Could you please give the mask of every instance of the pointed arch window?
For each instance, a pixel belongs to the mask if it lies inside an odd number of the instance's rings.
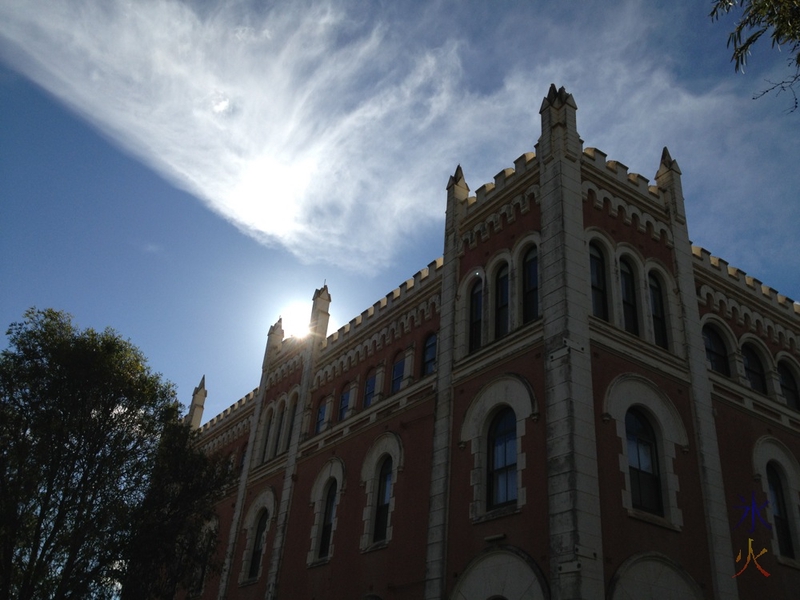
[[[492,420],[487,438],[488,445],[487,502],[487,508],[491,509],[516,502],[517,496],[517,454],[516,419],[514,411],[506,406]]]
[[[745,371],[746,376],[752,389],[766,395],[767,391],[767,385],[765,372],[763,364],[756,351],[751,344],[744,344],[742,348],[742,354]]]
[[[266,462],[269,457],[269,437],[272,425],[273,415],[271,411],[267,418],[264,433],[263,447],[262,462]]]
[[[638,308],[638,302],[636,290],[636,280],[633,268],[628,260],[620,259],[620,273],[624,326],[625,330],[635,335],[639,335]]]
[[[661,485],[657,444],[655,433],[647,417],[639,410],[632,408],[626,412],[625,422],[628,450],[629,470],[632,506],[637,509],[643,510],[663,517]]]
[[[498,270],[495,281],[495,339],[499,339],[505,336],[509,330],[509,272],[508,265],[506,263]]]
[[[435,371],[436,365],[437,336],[436,333],[432,333],[426,338],[423,352],[422,377],[431,374]]]
[[[787,402],[788,406],[796,410],[800,410],[800,392],[797,381],[790,368],[784,361],[780,361],[777,367],[780,383],[782,393]]]
[[[590,264],[591,284],[592,312],[594,316],[602,319],[608,321],[608,307],[605,258],[602,252],[596,244],[590,244]]]
[[[252,551],[251,552],[248,573],[248,579],[256,579],[259,573],[264,543],[265,534],[269,517],[268,510],[263,510],[259,518],[255,533]]]
[[[538,263],[538,249],[534,245],[525,255],[523,262],[523,296],[522,300],[523,304],[523,323],[527,323],[539,318],[539,308]]]
[[[471,352],[480,348],[482,343],[481,337],[482,333],[482,312],[483,296],[482,281],[478,280],[471,288],[470,297],[469,328],[469,351]]]
[[[781,555],[791,558],[795,557],[791,531],[791,526],[787,510],[786,497],[784,491],[783,479],[774,461],[770,461],[767,465],[766,469],[770,496],[769,502],[773,515],[773,520],[775,527],[775,531],[778,541],[779,551]]]
[[[721,335],[711,325],[705,325],[702,330],[706,352],[707,359],[711,366],[712,370],[729,377],[730,371],[727,347]]]
[[[668,350],[667,320],[666,315],[664,295],[660,280],[654,273],[650,273],[648,277],[651,313],[654,335],[654,340],[657,345]]]
[[[373,543],[386,540],[387,534],[390,504],[392,492],[392,458],[388,455],[382,462],[380,471],[378,477],[378,482],[375,511],[375,518],[373,536]]]
[[[318,559],[326,558],[329,556],[335,515],[337,490],[337,481],[333,478],[329,484],[327,490],[322,518],[322,524],[320,540],[318,552]]]

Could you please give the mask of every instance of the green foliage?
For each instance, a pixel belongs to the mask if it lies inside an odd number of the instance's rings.
[[[756,96],[759,97],[774,90],[791,92],[794,99],[794,111],[798,106],[798,101],[794,86],[800,79],[800,2],[796,0],[715,0],[710,17],[715,20],[739,8],[742,12],[741,17],[728,39],[728,47],[733,46],[732,60],[736,71],[743,70],[753,46],[764,34],[769,33],[772,40],[772,47],[778,46],[789,51],[788,65],[795,72],[781,82],[769,82],[771,87]]]
[[[201,453],[190,445],[188,435],[180,436],[179,409],[172,386],[150,371],[140,351],[113,331],[78,330],[64,312],[30,309],[22,322],[13,324],[8,331],[10,346],[0,354],[0,598],[109,598],[118,596],[120,584],[125,578],[131,550],[149,511],[160,510],[152,491],[154,483],[170,486],[165,478],[174,471],[161,474],[162,441],[170,440],[171,451],[198,461]]]

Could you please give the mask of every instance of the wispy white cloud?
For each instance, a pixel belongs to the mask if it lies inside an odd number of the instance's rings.
[[[792,151],[788,147],[769,148],[757,129],[775,125],[748,104],[730,83],[716,82],[698,91],[680,81],[651,38],[666,16],[642,1],[619,2],[613,11],[585,2],[574,15],[548,14],[544,4],[501,13],[479,31],[468,30],[464,9],[448,2],[430,3],[423,19],[386,13],[364,14],[357,6],[336,2],[287,3],[284,7],[257,10],[244,2],[222,2],[203,12],[175,0],[145,0],[134,2],[7,0],[0,5],[0,37],[28,58],[14,65],[86,117],[107,134],[249,234],[266,243],[283,245],[303,261],[326,261],[349,268],[375,270],[392,258],[422,222],[442,218],[445,175],[461,162],[474,189],[536,142],[539,104],[551,81],[565,85],[578,101],[582,137],[649,177],[655,172],[662,145],[668,144],[686,172],[687,164],[718,184],[696,183],[694,188],[718,212],[742,185],[741,163],[762,165],[775,153]],[[788,247],[789,226],[761,234],[762,239]],[[699,211],[694,226],[713,231],[714,222]],[[475,79],[476,73],[490,73],[486,86]],[[498,62],[498,47],[508,54]],[[752,181],[753,193],[764,183]],[[734,218],[735,228],[748,221]]]

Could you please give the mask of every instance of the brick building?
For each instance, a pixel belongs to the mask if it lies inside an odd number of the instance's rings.
[[[460,166],[448,183],[443,255],[327,338],[329,296],[326,286],[313,295],[310,336],[284,339],[280,320],[270,329],[259,387],[201,427],[204,448],[231,453],[240,479],[218,508],[221,573],[205,575],[191,595],[208,599],[462,599],[797,598],[800,583],[800,306],[689,242],[679,168],[665,148],[653,183],[593,148],[584,148],[576,127],[576,104],[570,94],[552,86],[541,107],[542,132],[536,147],[471,195]],[[203,383],[195,391],[189,418],[199,425],[205,393]]]

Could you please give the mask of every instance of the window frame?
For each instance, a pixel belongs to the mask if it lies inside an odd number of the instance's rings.
[[[639,317],[639,309],[638,304],[639,300],[638,287],[637,272],[630,260],[623,256],[619,261],[620,285],[621,299],[623,322],[623,329],[629,333],[638,336],[640,335]]]
[[[510,330],[510,271],[508,263],[504,262],[496,269],[495,275],[494,298],[494,339],[496,340],[506,336]]]
[[[372,544],[385,542],[389,524],[389,514],[393,491],[393,462],[390,455],[385,455],[381,460],[377,478],[377,489],[375,507],[375,516],[372,535]]]
[[[628,463],[631,499],[632,507],[637,510],[642,510],[660,517],[664,516],[663,504],[662,481],[657,438],[649,417],[641,408],[634,406],[626,410],[625,419],[626,439],[628,450]],[[648,454],[650,469],[642,468],[643,457]],[[631,430],[632,421],[637,426],[638,431]],[[652,499],[645,499],[646,495],[650,495]]]
[[[378,436],[368,450],[362,463],[360,484],[365,493],[365,508],[362,512],[362,518],[364,526],[360,541],[360,550],[365,551],[381,548],[390,543],[392,539],[396,492],[399,476],[403,469],[403,448],[401,439],[395,432],[387,431]],[[387,459],[391,459],[391,486],[387,514],[385,537],[381,540],[375,540],[375,530],[377,519],[378,496],[380,491],[380,480],[381,470]]]
[[[392,376],[390,382],[390,394],[394,394],[398,392],[402,389],[405,372],[405,352],[399,352],[395,357],[392,364]]]
[[[339,397],[338,416],[338,422],[344,421],[349,416],[350,410],[351,387],[349,383],[344,385]]]
[[[525,253],[522,260],[522,322],[525,324],[537,320],[541,317],[539,303],[539,282],[538,247],[533,244]]]
[[[363,408],[367,408],[372,405],[376,395],[377,373],[377,369],[373,368],[367,372],[365,379],[364,388]]]
[[[242,554],[241,567],[239,575],[239,585],[250,583],[259,579],[263,573],[264,567],[264,558],[267,554],[267,544],[270,530],[276,514],[276,503],[274,494],[271,488],[266,488],[253,499],[243,521],[246,538]],[[262,536],[260,549],[256,547],[259,527],[262,517],[266,515],[265,524]],[[252,573],[254,569],[253,560],[257,554],[258,567],[254,577]]]
[[[744,342],[741,347],[741,354],[745,377],[751,390],[767,395],[769,390],[768,383],[767,371],[762,359],[761,354],[753,343],[749,342]]]
[[[425,339],[422,356],[421,376],[423,377],[432,374],[436,371],[438,335],[436,331],[428,335]]]
[[[648,274],[648,287],[650,306],[651,319],[655,345],[656,345],[669,351],[669,326],[667,314],[667,300],[664,294],[664,287],[660,276],[653,269]]]
[[[594,316],[607,322],[610,320],[609,309],[609,294],[607,265],[608,263],[606,254],[597,242],[590,242],[589,247],[591,303],[591,314]]]
[[[776,368],[778,375],[781,393],[788,407],[796,411],[800,411],[800,385],[794,370],[787,359],[778,359]],[[788,386],[785,376],[787,376],[792,385]]]
[[[313,523],[310,532],[310,545],[307,555],[307,565],[326,563],[332,559],[335,549],[335,533],[338,523],[338,508],[346,491],[344,463],[337,456],[327,461],[318,473],[311,490],[311,501],[314,513]],[[330,494],[332,483],[336,486],[333,492],[333,505],[329,506]],[[324,550],[322,542],[326,542]]]
[[[770,459],[766,466],[766,471],[769,494],[769,506],[772,513],[775,539],[777,540],[778,548],[781,556],[792,559],[796,559],[796,554],[792,537],[791,518],[787,506],[784,479],[779,462]]]
[[[731,378],[730,359],[731,353],[725,338],[716,325],[709,323],[705,323],[702,327],[702,333],[707,361],[711,370],[719,374]]]
[[[516,416],[512,408],[506,405],[498,409],[490,421],[486,437],[487,449],[487,460],[486,485],[487,491],[486,506],[487,512],[510,505],[516,505],[517,497],[517,439]],[[498,448],[502,444],[502,464],[498,464],[499,455]],[[509,458],[509,444],[513,451],[513,463]],[[502,486],[503,489],[502,497],[498,497]]]
[[[468,352],[471,353],[479,350],[482,346],[483,310],[483,280],[479,278],[470,286],[468,313]]]

